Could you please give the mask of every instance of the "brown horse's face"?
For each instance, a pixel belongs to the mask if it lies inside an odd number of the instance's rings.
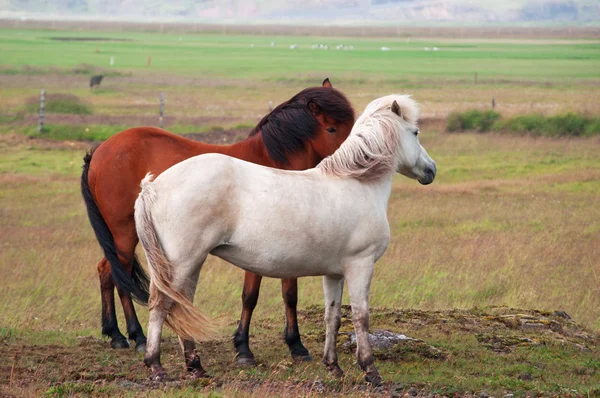
[[[322,159],[333,154],[347,138],[354,124],[354,119],[344,122],[337,122],[323,113],[312,114],[319,123],[318,133],[311,139],[311,145],[313,149]]]

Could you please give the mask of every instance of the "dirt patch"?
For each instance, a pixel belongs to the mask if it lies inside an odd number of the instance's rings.
[[[321,373],[323,368],[318,361],[305,365],[279,359],[283,354],[272,342],[281,338],[269,322],[258,318],[254,324],[262,336],[253,337],[259,364],[256,368],[237,367],[234,362],[230,338],[198,344],[198,349],[202,354],[204,364],[214,378],[190,379],[183,367],[178,341],[172,334],[164,336],[161,343],[162,361],[170,376],[166,383],[151,382],[140,355],[131,350],[112,350],[106,340],[91,336],[81,336],[69,344],[36,344],[33,337],[4,331],[0,336],[0,396],[42,395],[88,395],[101,396],[122,395],[145,396],[153,389],[171,395],[179,395],[191,390],[200,395],[215,393],[227,396],[298,396],[327,395],[420,397],[449,396],[458,397],[489,396],[486,391],[470,392],[422,383],[400,384],[389,381],[377,388],[363,383],[361,373],[348,368],[353,361],[352,346],[348,343],[352,321],[350,307],[344,305],[339,343],[340,359],[350,375],[342,380],[335,380]],[[430,342],[414,339],[412,343],[376,355],[380,367],[389,373],[390,366],[398,366],[401,373],[413,366],[428,368],[438,366],[459,366],[465,360],[475,361],[478,355],[503,355],[502,362],[513,360],[517,363],[528,361],[526,351],[514,354],[513,349],[530,350],[546,345],[553,346],[564,344],[570,347],[570,356],[587,355],[598,350],[599,338],[580,327],[562,312],[549,312],[494,307],[483,309],[436,311],[371,309],[372,325],[376,327],[433,336],[432,332],[455,337],[446,341],[452,342],[458,336],[469,336],[475,345],[457,362],[452,358],[461,355],[451,344],[445,347],[450,353],[432,347]],[[323,307],[314,306],[298,312],[306,332],[303,337],[313,352],[322,345],[322,327]],[[599,368],[592,359],[584,359],[574,370],[582,379],[596,377]],[[507,376],[520,382],[535,383],[540,376],[527,369]],[[556,393],[532,392],[532,396],[555,396]],[[276,357],[264,357],[272,349]],[[573,366],[572,362],[561,366]],[[541,370],[541,376],[548,370]]]
[[[238,128],[240,129],[222,130],[217,130],[211,131],[204,133],[197,133],[185,134],[184,137],[203,142],[215,144],[231,144],[243,140],[247,138],[252,129],[250,128]]]
[[[0,150],[4,147],[12,147],[21,146],[34,147],[44,149],[61,149],[84,150],[90,146],[92,142],[80,141],[73,141],[69,140],[63,141],[58,141],[36,138],[14,133],[10,133],[8,134],[0,134]]]
[[[138,126],[157,126],[159,121],[159,117],[155,115],[121,115],[117,116],[111,115],[59,114],[55,113],[50,113],[45,115],[45,124],[52,124],[83,125],[114,125],[135,127]],[[236,119],[232,117],[183,117],[165,116],[164,123],[167,129],[169,125],[178,124],[201,126],[216,126],[234,122]],[[25,124],[30,125],[36,125],[39,119],[39,115],[27,115],[24,119]]]
[[[0,134],[0,150],[4,147],[9,147],[22,146],[33,147],[50,150],[53,149],[60,149],[85,150],[95,143],[88,141],[80,141],[72,140],[58,141],[26,136],[14,133]],[[247,138],[252,128],[237,128],[239,129],[222,130],[218,129],[204,133],[192,133],[183,135],[187,138],[198,141],[214,144],[231,144]]]
[[[88,31],[140,31],[182,34],[189,33],[248,34],[256,34],[270,36],[286,35],[290,36],[343,37],[380,37],[447,38],[462,38],[515,39],[519,38],[534,39],[553,39],[562,38],[575,39],[600,37],[600,29],[594,26],[568,27],[548,26],[523,27],[515,26],[440,26],[436,27],[428,26],[376,26],[293,25],[207,24],[180,22],[159,23],[153,22],[106,21],[75,21],[35,20],[29,19],[23,22],[7,20],[0,20],[0,27],[7,28],[49,29],[56,30],[75,30],[84,29]]]
[[[517,346],[553,343],[570,345],[584,351],[595,350],[600,343],[600,337],[586,330],[573,321],[567,314],[561,311],[550,312],[516,309],[505,307],[492,307],[485,309],[435,311],[376,309],[371,309],[371,319],[375,322],[382,322],[396,331],[416,331],[433,327],[439,330],[449,332],[456,330],[472,334],[485,347],[498,352],[506,352]],[[352,326],[351,306],[343,306],[341,333],[347,341],[351,342]],[[317,322],[323,313],[321,307],[315,306],[299,312],[299,316],[309,322]],[[422,344],[408,341],[406,345],[408,353],[416,352],[427,358],[432,351]],[[380,357],[387,359],[394,357],[384,353]],[[431,357],[443,357],[436,354]]]

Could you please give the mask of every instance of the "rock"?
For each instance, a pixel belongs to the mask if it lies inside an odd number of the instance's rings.
[[[394,359],[410,353],[418,355],[422,357],[436,359],[443,359],[448,355],[441,350],[427,344],[423,340],[412,338],[402,334],[397,334],[387,330],[374,330],[369,336],[369,341],[372,347],[374,355],[377,359]],[[354,332],[349,335],[349,341],[341,346],[348,351],[352,351],[356,349],[356,335]]]
[[[552,315],[566,319],[571,320],[572,318],[564,311],[554,311],[552,314]]]
[[[407,336],[402,334],[396,334],[392,332],[385,330],[374,330],[372,334],[369,334],[369,341],[371,345],[374,350],[378,350],[389,349],[394,345],[400,342],[405,341],[416,341],[416,339]],[[356,345],[356,334],[352,333],[350,336],[350,343]]]
[[[134,389],[139,389],[143,387],[139,384],[125,379],[119,379],[115,381],[116,385],[125,389],[129,389],[133,390]]]

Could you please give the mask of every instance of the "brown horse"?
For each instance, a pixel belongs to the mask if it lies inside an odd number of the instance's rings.
[[[141,304],[148,304],[148,278],[134,252],[138,241],[134,220],[134,204],[139,192],[139,183],[148,172],[158,175],[168,168],[188,158],[205,153],[220,153],[262,165],[289,170],[302,170],[315,167],[320,161],[334,152],[351,132],[355,117],[352,106],[343,94],[331,86],[327,78],[321,87],[307,88],[277,107],[262,119],[245,140],[232,145],[214,145],[193,141],[157,128],[143,127],[128,129],[113,136],[97,147],[90,150],[84,158],[81,186],[90,221],[105,255],[98,265],[102,304],[102,333],[110,337],[112,348],[130,348],[128,340],[119,330],[115,312],[114,289],[116,285],[126,319],[129,339],[134,340],[138,351],[145,351],[146,338],[137,318],[131,297]],[[254,356],[249,347],[249,327],[252,314],[257,302],[262,277],[246,271],[242,297],[243,307],[238,328],[234,336],[238,363],[254,364]],[[297,294],[297,279],[282,279],[282,293],[286,309],[285,339],[294,360],[310,360],[310,355],[301,342],[296,316]]]

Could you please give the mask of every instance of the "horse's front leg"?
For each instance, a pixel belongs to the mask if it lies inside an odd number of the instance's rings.
[[[241,365],[255,365],[256,362],[254,356],[249,347],[249,335],[250,323],[253,311],[257,304],[262,277],[250,272],[245,272],[242,296],[242,301],[243,307],[238,327],[234,335],[234,345],[236,352],[237,363]]]
[[[299,331],[297,315],[298,290],[297,279],[282,279],[282,296],[284,301],[286,314],[286,322],[284,336],[292,357],[296,361],[308,361],[312,360],[309,352],[302,343]]]
[[[328,370],[336,377],[343,377],[343,370],[339,367],[336,349],[336,345],[338,333],[341,323],[341,304],[344,279],[339,277],[323,276],[323,286],[325,301],[325,315],[326,335],[323,362]]]
[[[349,267],[345,276],[347,281],[351,303],[353,320],[357,342],[357,361],[362,370],[366,373],[365,380],[375,385],[381,384],[381,377],[374,364],[374,360],[370,343],[368,339],[369,329],[369,296],[370,284],[373,271],[373,261],[367,263],[363,262],[357,266]]]

